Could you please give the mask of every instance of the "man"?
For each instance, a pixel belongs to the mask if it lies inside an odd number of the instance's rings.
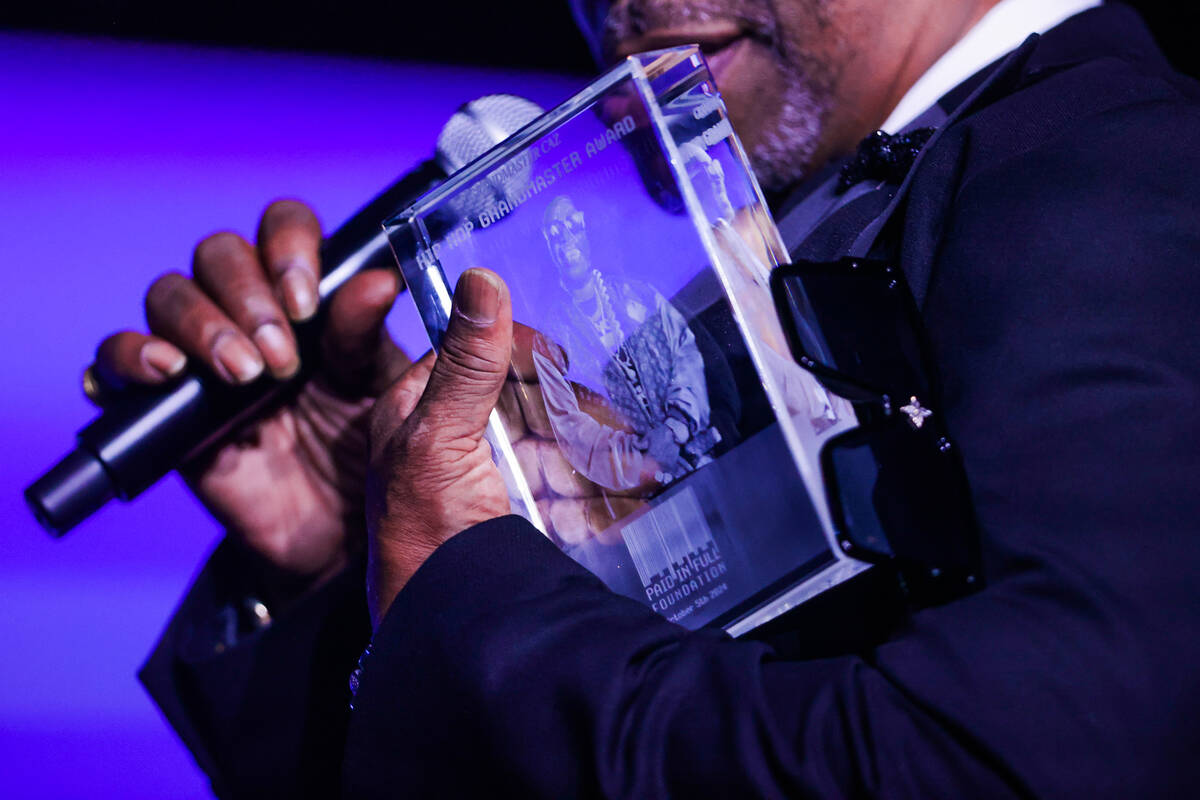
[[[1195,347],[1197,126],[1196,87],[1172,74],[1135,15],[1122,7],[1039,0],[791,0],[787,2],[616,2],[597,37],[610,54],[700,39],[795,256],[832,258],[866,236],[897,257],[920,304],[944,390],[941,407],[964,457],[981,523],[986,587],[969,597],[870,629],[858,616],[842,617],[848,642],[813,646],[811,629],[793,621],[755,642],[684,631],[607,591],[507,511],[507,496],[479,435],[505,377],[511,330],[508,290],[485,270],[465,273],[441,356],[420,360],[374,404],[367,489],[367,590],[375,644],[364,664],[344,753],[337,683],[361,643],[361,573],[345,567],[364,546],[355,511],[363,490],[341,448],[362,454],[363,412],[400,363],[378,353],[378,323],[396,291],[390,276],[364,275],[345,288],[330,313],[333,370],[290,406],[188,473],[199,495],[231,531],[142,675],[223,794],[273,795],[328,791],[341,774],[350,795],[1108,797],[1187,796],[1196,784],[1200,596],[1196,590],[1200,379]],[[124,379],[159,381],[186,354],[243,381],[265,368],[286,374],[296,358],[283,320],[311,314],[318,232],[310,214],[292,202],[267,209],[255,248],[228,235],[200,243],[194,282],[176,276],[153,286],[147,299],[152,339],[127,332],[101,345],[100,365]],[[938,127],[905,184],[836,192],[818,171],[878,126],[895,133],[921,117]],[[263,629],[220,638],[205,629],[215,610],[258,596],[275,619]],[[276,479],[270,487],[245,482],[268,466]]]

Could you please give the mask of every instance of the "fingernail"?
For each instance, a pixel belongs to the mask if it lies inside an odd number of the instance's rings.
[[[364,298],[365,302],[380,308],[386,306],[390,307],[395,301],[401,288],[398,274],[388,269],[384,274],[388,277],[388,282],[380,281],[373,284],[370,291]]]
[[[184,368],[187,360],[185,354],[166,342],[152,341],[147,343],[141,348],[140,356],[145,366],[165,379],[179,374]]]
[[[497,279],[489,272],[479,269],[469,269],[460,277],[454,296],[454,307],[460,315],[477,324],[484,325],[493,323],[498,316],[500,305],[500,285]]]
[[[390,284],[386,295],[389,302],[394,301],[401,288],[400,276],[395,272],[389,270],[385,273],[390,277]]]
[[[302,321],[308,319],[315,313],[317,306],[317,298],[313,285],[314,281],[313,274],[307,267],[296,265],[287,269],[282,276],[281,282],[285,307],[290,317],[296,321]]]
[[[257,352],[244,340],[230,331],[219,337],[213,347],[213,354],[219,364],[226,372],[225,377],[239,383],[248,383],[257,377],[263,370],[264,364]]]
[[[280,325],[270,322],[258,327],[253,335],[254,341],[275,376],[281,378],[287,378],[294,374],[299,366],[298,356],[288,337]]]

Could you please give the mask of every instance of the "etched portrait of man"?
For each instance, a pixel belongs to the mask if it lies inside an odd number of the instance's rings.
[[[542,232],[557,273],[561,304],[543,333],[534,337],[533,359],[554,434],[566,459],[582,476],[608,490],[652,494],[655,490],[712,461],[712,451],[722,437],[711,422],[703,358],[685,318],[661,293],[647,284],[607,273],[593,263],[584,214],[568,196],[558,196],[549,203],[543,215]]]

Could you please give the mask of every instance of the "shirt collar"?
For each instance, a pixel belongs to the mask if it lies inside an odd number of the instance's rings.
[[[933,64],[906,93],[880,128],[896,134],[956,86],[986,66],[1017,47],[1032,33],[1044,33],[1070,17],[1101,4],[1103,0],[1001,0],[965,35]]]

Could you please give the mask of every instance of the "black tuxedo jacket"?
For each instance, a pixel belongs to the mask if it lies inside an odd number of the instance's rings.
[[[1071,19],[946,98],[948,109],[977,94],[927,150],[886,230],[921,307],[942,379],[945,416],[964,457],[982,526],[986,588],[964,599],[878,624],[847,616],[842,645],[801,619],[788,620],[761,641],[734,641],[716,632],[688,632],[609,592],[517,517],[495,520],[462,533],[437,551],[397,598],[376,634],[345,740],[345,680],[362,639],[361,584],[349,575],[274,626],[222,655],[187,643],[220,581],[219,563],[198,581],[141,676],[225,795],[326,794],[340,773],[349,796],[706,797],[1173,797],[1193,795],[1200,784],[1200,373],[1200,112],[1195,85],[1173,74],[1135,14],[1109,5]],[[797,248],[807,255],[836,255],[848,242],[845,210]]]

